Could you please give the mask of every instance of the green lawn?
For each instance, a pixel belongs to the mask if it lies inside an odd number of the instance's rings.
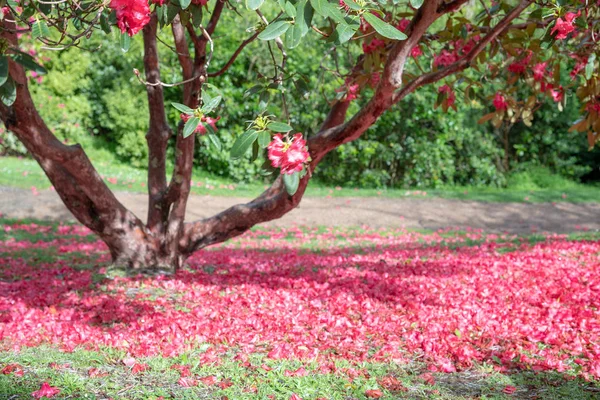
[[[309,186],[306,195],[310,197],[375,197],[380,196],[394,198],[442,198],[491,202],[570,202],[579,203],[600,201],[600,185],[583,185],[570,182],[563,187],[555,189],[527,189],[464,187],[454,187],[439,189],[362,189],[350,187],[328,187],[314,181]],[[0,157],[0,186],[14,186],[24,188],[48,189],[51,185],[41,169],[32,159],[21,159],[14,157]],[[193,174],[193,193],[203,195],[247,197],[255,197],[266,188],[267,182],[240,183],[207,174],[197,170]],[[105,179],[109,187],[115,190],[146,193],[146,171],[110,161],[101,161],[94,164],[98,171]]]
[[[478,365],[468,371],[449,374],[428,374],[417,361],[409,367],[390,364],[366,363],[354,366],[344,361],[335,362],[338,371],[353,370],[361,371],[359,376],[350,380],[347,373],[324,373],[316,366],[288,360],[276,361],[257,356],[249,357],[250,368],[232,357],[223,361],[220,366],[202,364],[197,360],[202,350],[175,357],[146,357],[137,361],[148,365],[148,370],[136,373],[122,363],[125,353],[109,349],[98,351],[77,350],[71,353],[61,352],[54,348],[45,346],[25,349],[17,353],[0,353],[0,366],[15,364],[22,366],[25,373],[23,377],[0,374],[0,399],[31,399],[31,393],[39,388],[39,381],[46,381],[61,389],[58,399],[132,399],[155,400],[162,396],[166,399],[267,399],[271,395],[275,399],[288,400],[293,393],[301,394],[303,400],[320,398],[331,399],[365,399],[366,391],[385,389],[383,399],[548,399],[596,399],[598,386],[578,379],[565,380],[562,374],[554,373],[519,372],[512,374],[496,373],[490,365]],[[184,387],[179,383],[180,373],[172,365],[188,365],[192,375],[206,378],[207,383],[192,387]],[[309,372],[304,376],[288,376],[290,371],[294,371],[303,366]],[[516,389],[512,394],[506,394],[512,387]]]

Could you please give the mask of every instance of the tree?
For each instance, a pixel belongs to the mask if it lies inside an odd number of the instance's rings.
[[[542,96],[550,97],[560,106],[574,90],[583,105],[581,118],[572,129],[587,132],[592,146],[600,129],[600,85],[596,61],[600,9],[590,1],[516,1],[418,0],[383,2],[343,0],[338,3],[325,0],[246,0],[245,7],[231,0],[125,0],[79,2],[68,0],[49,2],[37,0],[7,1],[3,10],[0,67],[0,117],[8,129],[15,133],[42,167],[71,213],[108,245],[114,262],[135,269],[177,269],[192,252],[236,236],[259,223],[278,218],[298,205],[315,168],[327,153],[344,143],[358,139],[385,112],[423,86],[439,83],[436,105],[446,111],[455,107],[456,93],[460,91],[465,102],[484,101],[493,104],[495,111],[481,118],[498,126],[521,119],[528,125]],[[81,45],[93,34],[109,33],[115,24],[121,32],[121,48],[128,50],[130,37],[142,31],[144,46],[144,75],[134,72],[147,89],[151,123],[147,135],[148,155],[148,212],[146,224],[124,207],[107,187],[80,146],[63,144],[55,137],[39,115],[30,94],[26,69],[39,74],[45,71],[22,47],[28,36],[43,43],[43,47],[57,50]],[[249,151],[266,153],[271,168],[280,172],[270,188],[248,204],[237,205],[207,219],[185,223],[184,219],[189,192],[196,135],[206,135],[215,146],[219,146],[216,111],[222,99],[210,79],[226,73],[250,42],[259,40],[270,49],[274,75],[258,82],[247,94],[261,98],[257,115],[231,148],[231,157],[241,157]],[[293,131],[288,116],[274,117],[263,111],[269,100],[280,101],[285,111],[287,89],[293,85],[300,88],[307,82],[286,72],[287,55],[303,40],[324,40],[331,44],[331,54],[341,52],[354,63],[348,74],[330,70],[331,75],[344,80],[318,133],[310,137]],[[223,13],[236,13],[244,25],[254,17],[253,27],[226,64],[215,70],[210,63],[214,51],[220,50],[215,31]],[[178,55],[182,80],[172,84],[161,81],[158,42],[159,30],[171,30],[173,46],[167,46]],[[182,113],[176,132],[174,170],[169,182],[166,175],[167,148],[172,132],[165,109],[172,106]],[[181,103],[165,104],[164,89],[173,86],[183,86]],[[369,98],[355,114],[347,117],[349,105],[358,95]],[[499,88],[491,98],[484,93],[491,88]],[[569,75],[562,71],[574,63]]]

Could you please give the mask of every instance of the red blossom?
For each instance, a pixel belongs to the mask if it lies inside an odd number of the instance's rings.
[[[438,93],[446,93],[447,103],[449,107],[453,106],[455,102],[455,95],[452,89],[447,85],[442,86],[438,88]]]
[[[534,80],[537,81],[542,81],[544,78],[547,72],[547,70],[546,70],[548,62],[541,62],[543,63],[538,63],[534,65],[532,69],[533,73]]]
[[[122,33],[126,33],[130,36],[137,34],[150,20],[150,9],[147,1],[143,0],[111,0],[109,7],[116,11],[117,24]]]
[[[365,41],[362,45],[364,54],[369,54],[375,52],[376,50],[385,48],[385,41],[381,39],[375,37],[367,44]]]
[[[144,364],[136,363],[135,363],[132,368],[131,372],[134,374],[147,371],[149,368],[149,366],[147,364],[143,363]]]
[[[581,15],[580,10],[577,14],[572,12],[568,12],[564,17],[564,19],[558,18],[557,19],[554,27],[551,31],[551,35],[552,34],[556,33],[555,39],[560,40],[566,39],[570,33],[575,32],[575,28],[573,25],[575,19]]]
[[[197,379],[201,382],[206,385],[214,385],[217,383],[217,379],[216,376],[212,375],[210,375]]]
[[[435,67],[446,66],[448,66],[458,61],[458,56],[456,52],[451,52],[447,50],[442,50],[442,52],[438,55],[434,57],[434,61],[433,63]]]
[[[24,374],[23,367],[18,364],[8,364],[0,370],[0,374],[1,373],[5,375],[10,375],[12,374],[16,376],[23,376]]]
[[[380,390],[366,390],[365,392],[365,396],[368,398],[379,398],[383,397],[383,392]]]
[[[493,104],[496,110],[499,111],[506,110],[508,107],[508,105],[505,98],[501,93],[497,92],[494,97]]]
[[[276,134],[268,147],[268,157],[271,162],[271,165],[275,168],[281,168],[281,174],[291,174],[295,172],[300,172],[304,168],[304,164],[308,161],[309,155],[306,146],[306,142],[303,138],[301,133],[296,133],[292,139],[293,140],[284,139],[281,134]]]
[[[516,388],[516,387],[510,385],[506,385],[502,391],[502,392],[509,395],[515,393],[517,389]]]
[[[32,392],[31,394],[34,398],[39,399],[44,398],[42,397],[51,398],[60,393],[60,389],[50,386],[47,382],[43,382],[39,390]]]

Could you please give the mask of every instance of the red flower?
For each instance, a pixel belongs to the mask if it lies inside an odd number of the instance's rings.
[[[546,73],[546,69],[548,62],[544,62],[542,63],[538,63],[534,65],[532,69],[533,72],[533,76],[535,81],[542,81]]]
[[[126,33],[130,36],[132,36],[139,32],[150,20],[150,10],[147,1],[143,0],[111,0],[109,6],[116,11],[117,24],[122,33]]]
[[[455,102],[455,95],[451,88],[447,85],[442,86],[438,88],[438,93],[446,93],[447,97],[447,103],[450,108]]]
[[[497,111],[504,110],[506,110],[508,107],[506,100],[504,96],[498,92],[499,93],[496,93],[494,97],[493,104]]]
[[[289,140],[284,141],[281,134],[276,134],[268,147],[268,157],[271,161],[271,165],[276,168],[281,167],[281,174],[290,174],[302,171],[304,164],[309,160],[309,155],[306,146],[306,142],[302,137],[302,133],[297,133],[290,142]]]
[[[560,18],[557,19],[554,27],[551,31],[551,35],[557,32],[555,39],[561,40],[566,39],[569,34],[575,31],[575,27],[572,25],[575,19],[580,16],[581,12],[580,11],[576,14],[572,12],[568,12],[564,17],[564,20]]]
[[[385,46],[385,41],[382,40],[377,38],[373,38],[369,44],[363,43],[362,48],[363,46],[363,51],[366,55],[373,52],[380,48],[384,48]]]
[[[0,371],[1,374],[8,375],[13,374],[16,376],[23,376],[24,374],[23,368],[18,364],[8,364],[1,370]]]
[[[454,63],[458,60],[458,56],[455,52],[451,52],[447,50],[442,50],[442,52],[438,55],[434,57],[434,65],[435,67],[442,66],[448,66]]]
[[[410,20],[403,18],[398,23],[396,27],[398,27],[396,28],[402,32],[405,32],[408,27],[410,24]]]
[[[423,52],[420,46],[418,45],[414,47],[413,47],[411,51],[411,56],[415,58],[419,57],[419,56],[423,55]]]
[[[56,394],[60,393],[60,389],[53,387],[51,387],[47,382],[43,382],[39,390],[31,393],[32,396],[37,399],[41,399],[43,397],[51,398],[55,396]]]
[[[383,392],[379,390],[366,390],[365,392],[365,396],[368,398],[380,398],[383,396]]]
[[[132,373],[135,374],[139,373],[140,372],[144,372],[148,370],[149,368],[149,366],[147,364],[143,363],[144,364],[136,363],[135,363],[132,368]]]
[[[564,92],[562,86],[561,86],[557,89],[555,89],[551,90],[551,95],[553,99],[555,102],[559,102],[563,100],[564,96]]]

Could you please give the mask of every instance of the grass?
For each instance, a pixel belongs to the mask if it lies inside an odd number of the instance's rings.
[[[463,187],[451,187],[439,189],[365,189],[342,187],[329,187],[316,182],[311,183],[305,194],[309,197],[380,197],[395,198],[441,198],[472,201],[495,202],[524,202],[529,203],[552,202],[564,202],[583,203],[600,201],[600,186],[579,184],[558,178],[551,187],[540,187],[532,183],[520,181],[514,182],[514,186],[507,188]],[[41,190],[50,188],[50,183],[37,163],[30,159],[21,159],[14,157],[0,157],[0,186],[7,186]],[[238,183],[222,178],[209,175],[196,169],[192,179],[193,183],[192,192],[198,195],[255,197],[265,189],[267,184],[262,182]],[[107,184],[112,190],[142,193],[146,193],[146,171],[105,159],[94,164],[100,175],[104,177]]]
[[[598,387],[578,379],[566,379],[560,374],[552,373],[518,372],[509,375],[496,372],[488,365],[477,365],[468,371],[449,374],[432,374],[434,382],[424,380],[422,367],[416,362],[408,366],[404,365],[367,363],[352,365],[344,361],[336,361],[336,373],[323,373],[314,365],[301,364],[297,361],[274,361],[255,354],[245,367],[231,355],[219,365],[203,365],[196,361],[202,349],[175,357],[149,357],[138,360],[150,366],[148,370],[135,374],[121,362],[126,353],[109,349],[98,351],[76,350],[70,353],[62,352],[52,347],[42,346],[24,349],[17,353],[0,353],[0,365],[20,364],[25,372],[25,376],[0,375],[0,399],[31,399],[31,393],[39,388],[40,382],[46,381],[61,389],[58,399],[156,399],[162,396],[166,399],[266,399],[270,396],[287,400],[294,393],[304,399],[365,399],[365,392],[385,386],[384,379],[395,378],[402,385],[382,390],[384,399],[534,399],[596,399]],[[207,384],[186,388],[178,384],[179,373],[170,367],[175,364],[190,365],[191,374],[203,377],[215,376],[217,384]],[[309,372],[306,376],[287,376],[286,371],[294,371],[302,366]],[[348,369],[361,371],[360,375],[350,380]],[[509,396],[503,392],[507,387],[514,386],[517,390]],[[102,376],[89,377],[93,367]],[[233,385],[226,387],[230,381]]]

